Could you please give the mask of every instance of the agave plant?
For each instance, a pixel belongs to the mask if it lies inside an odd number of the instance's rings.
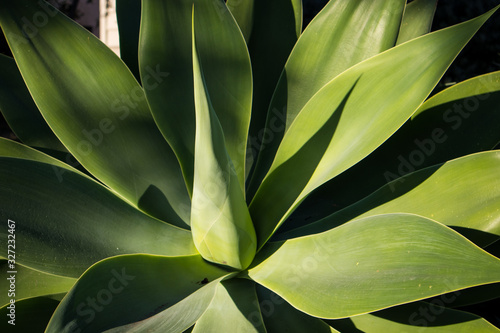
[[[96,38],[42,0],[1,1],[0,23],[15,59],[0,55],[0,109],[22,143],[0,139],[0,180],[2,259],[2,327],[9,331],[36,332],[452,332],[499,332],[497,328],[477,315],[455,309],[463,305],[480,303],[500,296],[500,250],[500,151],[493,150],[500,141],[500,71],[474,78],[431,94],[456,55],[497,8],[467,22],[430,33],[436,0],[330,1],[303,32],[301,0],[260,1],[240,0],[171,0],[117,1],[122,60]]]

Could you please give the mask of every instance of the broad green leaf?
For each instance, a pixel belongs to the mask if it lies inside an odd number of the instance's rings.
[[[252,29],[248,43],[248,47],[251,59],[254,86],[253,93],[252,113],[247,151],[248,160],[246,170],[248,174],[262,144],[268,144],[269,134],[265,132],[265,124],[268,108],[274,91],[287,59],[302,31],[302,0],[294,0],[256,1],[251,0],[254,4]],[[245,0],[228,1],[228,6],[233,15],[243,9]],[[281,114],[276,110],[272,110],[276,114]]]
[[[482,247],[500,238],[500,177],[500,151],[488,151],[467,156],[415,172],[389,183],[364,199],[319,221],[289,233],[285,237],[291,237],[326,231],[350,220],[371,216],[390,213],[412,213],[430,218],[455,228]],[[489,234],[473,233],[476,230],[482,231]]]
[[[31,160],[53,165],[59,169],[54,168],[54,170],[61,170],[60,177],[62,177],[65,171],[64,169],[72,171],[84,175],[84,174],[79,172],[77,169],[73,168],[69,165],[58,160],[37,150],[24,145],[14,141],[3,138],[0,138],[0,157],[11,157],[15,158]]]
[[[0,92],[0,110],[12,130],[21,141],[26,144],[31,146],[55,149],[62,151],[66,150],[54,134],[43,118],[35,104],[26,86],[14,60],[4,55],[0,54]]]
[[[426,98],[454,58],[467,42],[498,7],[485,14],[461,24],[429,34],[400,45],[355,66],[338,76],[317,93],[307,104],[295,120],[285,135],[270,170],[251,203],[250,210],[255,226],[260,246],[290,214],[303,199],[317,187],[348,169],[368,155],[385,141],[404,123]],[[447,47],[443,49],[443,42]]]
[[[146,215],[123,201],[100,184],[81,174],[49,164],[29,160],[5,157],[0,157],[0,215],[16,222],[16,243],[20,245],[16,250],[17,262],[31,268],[50,273],[73,277],[78,277],[84,270],[97,261],[110,256],[131,253],[146,253],[168,255],[185,255],[197,253],[190,232],[168,224]],[[7,240],[7,229],[3,227],[0,236]],[[0,248],[0,255],[5,257],[7,248]]]
[[[88,31],[65,16],[43,1],[20,0],[13,2],[1,2],[0,7],[0,22],[26,84],[43,116],[56,135],[78,161],[93,175],[133,204],[161,219],[182,226],[188,226],[190,201],[176,158],[157,128],[151,115],[142,89],[123,62],[108,48]],[[154,68],[152,80],[161,81],[166,74],[159,68]]]
[[[410,40],[421,36],[430,32],[437,4],[437,0],[415,0],[406,5],[398,37],[396,44],[398,45]]]
[[[58,305],[60,301],[45,297],[38,297],[21,300],[16,300],[15,305],[15,314],[10,315],[12,310],[5,306],[0,309],[0,315],[2,319],[0,322],[0,330],[3,332],[15,333],[38,332],[44,332],[45,329],[54,311]],[[14,322],[8,322],[15,318]]]
[[[321,333],[333,333],[338,331],[330,327],[321,320],[310,316],[294,308],[279,296],[269,290],[260,286],[256,287],[258,296],[260,308],[267,333],[279,333],[283,332],[294,333],[310,332]]]
[[[116,2],[116,9],[117,21],[119,32],[120,56],[138,81],[140,80],[138,56],[140,23],[141,17],[141,1],[133,0],[121,0]]]
[[[195,123],[192,58],[192,7],[195,6],[197,14],[196,26],[197,48],[200,62],[204,70],[204,80],[215,111],[219,118],[225,135],[225,145],[234,164],[240,185],[243,190],[245,170],[245,150],[251,109],[252,87],[251,67],[245,41],[236,23],[223,1],[215,0],[171,1],[166,0],[154,1],[143,1],[139,57],[142,80],[151,110],[162,133],[171,146],[180,162],[189,190],[192,190],[194,159]],[[160,68],[170,74],[161,81],[148,87],[148,70],[152,68]]]
[[[329,215],[364,198],[389,182],[414,171],[463,156],[485,150],[490,150],[500,142],[500,132],[497,125],[500,121],[500,113],[498,107],[500,103],[500,72],[493,72],[457,84],[435,95],[423,103],[408,122],[378,148],[363,160],[311,193],[299,207],[292,217],[299,223],[307,219],[312,222]],[[288,222],[282,227],[289,228],[294,226]]]
[[[192,332],[194,323],[200,318],[207,309],[214,297],[219,283],[232,275],[227,275],[210,282],[181,301],[161,312],[140,322],[130,324],[107,330],[106,333],[138,333],[156,331],[164,333]]]
[[[266,332],[259,307],[255,290],[255,282],[244,279],[231,279],[218,284],[215,294],[210,304],[204,313],[198,320],[194,326],[193,333],[246,332]]]
[[[302,0],[279,0],[266,4],[267,12],[263,10],[264,8],[259,1],[251,0],[227,0],[226,5],[237,22],[248,44],[251,37],[255,37],[256,31],[259,35],[259,30],[258,26],[262,24],[263,18],[271,14],[280,14],[274,16],[276,22],[280,22],[283,18],[287,16],[288,6],[291,6],[293,18],[293,22],[292,26],[297,39],[299,37],[302,31]],[[277,30],[267,30],[277,34],[281,33],[277,24],[276,25]],[[276,9],[281,9],[281,12],[275,12]],[[287,25],[284,29],[289,29]],[[279,7],[275,5],[279,3]],[[267,22],[264,24],[268,24],[271,22]]]
[[[260,262],[248,271],[249,277],[281,296],[289,303],[298,309],[313,316],[331,319],[348,317],[378,310],[477,285],[500,282],[500,260],[477,247],[461,235],[439,223],[416,215],[400,214],[385,214],[357,220],[323,233],[281,242],[271,243],[259,253]]]
[[[227,7],[233,16],[237,23],[247,43],[248,42],[253,31],[253,26],[255,22],[254,18],[254,14],[255,0],[227,0],[226,3]]]
[[[197,51],[197,40],[193,29],[193,58],[194,90],[196,117],[195,159],[193,194],[192,198],[191,223],[193,239],[198,250],[207,260],[240,269],[248,267],[254,257],[256,248],[256,239],[255,232],[234,165],[226,149],[223,130],[218,118],[214,111],[209,93],[204,80],[204,68],[200,67]],[[197,19],[197,8],[193,12],[193,26]]]
[[[290,56],[282,73],[268,111],[265,130],[265,134],[249,190],[252,197],[270,166],[279,144],[284,134],[290,127],[295,118],[313,96],[326,84],[335,77],[354,65],[394,46],[398,33],[405,4],[404,0],[359,1],[343,0],[338,0],[329,2],[308,26],[300,37]]]
[[[6,260],[0,260],[0,268],[5,277],[0,280],[0,287],[3,292],[0,297],[0,307],[8,305],[11,299],[16,299],[16,305],[18,301],[23,299],[41,296],[64,293],[68,291],[75,283],[77,279],[48,274],[38,271],[30,269],[18,264],[12,265]],[[15,287],[11,290],[11,284]],[[11,244],[10,242],[5,244]],[[17,243],[19,248],[19,243]]]
[[[466,312],[448,309],[442,306],[445,301],[436,302],[432,303],[418,302],[403,305],[369,314],[352,317],[350,319],[358,331],[354,332],[378,333],[380,332],[389,333],[498,333],[500,330],[484,319],[476,315]],[[335,327],[335,321],[328,320],[327,322]],[[341,332],[350,332],[347,329]]]
[[[100,332],[120,326],[138,322],[151,317],[175,304],[202,287],[204,281],[212,281],[226,275],[227,272],[205,262],[200,255],[177,257],[169,257],[146,255],[124,255],[103,260],[94,265],[86,271],[62,301],[48,325],[47,332],[58,332],[75,330],[79,328],[82,332]]]

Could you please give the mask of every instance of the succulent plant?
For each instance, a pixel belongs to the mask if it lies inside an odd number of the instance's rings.
[[[499,6],[471,21],[430,33],[436,1],[422,0],[330,1],[303,32],[301,0],[259,1],[243,0],[117,1],[121,59],[95,37],[42,0],[19,0],[0,3],[0,24],[15,58],[0,55],[0,110],[23,144],[0,138],[0,196],[1,236],[7,243],[0,250],[2,270],[8,275],[1,283],[2,328],[26,332],[396,332],[498,332],[493,325],[479,316],[454,309],[466,304],[476,304],[500,296],[500,250],[500,151],[493,149],[499,144],[500,71],[476,77],[435,93],[434,87],[466,43]]]

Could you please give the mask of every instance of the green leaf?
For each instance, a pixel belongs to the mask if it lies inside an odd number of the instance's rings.
[[[54,134],[43,118],[33,100],[26,86],[14,60],[11,58],[0,54],[0,68],[2,68],[0,75],[0,110],[11,129],[22,142],[28,145],[37,147],[48,148],[62,151],[66,150],[59,140]]]
[[[20,245],[16,250],[17,262],[31,268],[55,274],[73,277],[78,277],[84,270],[97,261],[110,256],[129,253],[146,253],[168,255],[184,255],[197,253],[190,232],[168,224],[146,215],[123,201],[100,184],[81,174],[49,164],[16,158],[0,157],[0,201],[4,204],[0,205],[0,215],[15,221],[17,226],[15,230],[16,243]],[[1,228],[0,237],[7,239],[7,228]],[[7,248],[0,249],[0,255],[6,257]]]
[[[250,60],[244,39],[236,23],[223,2],[219,0],[198,0],[177,2],[163,1],[143,1],[140,49],[140,65],[143,84],[155,119],[164,136],[170,144],[180,162],[189,191],[192,187],[194,159],[195,122],[192,59],[192,8],[194,3],[197,10],[196,34],[199,59],[204,71],[206,86],[215,111],[221,123],[225,136],[225,145],[235,166],[241,188],[243,189],[245,170],[245,150],[251,109],[252,83]],[[148,87],[146,75],[151,68],[160,68],[170,75],[159,83]]]
[[[412,39],[419,37],[430,32],[437,4],[437,0],[415,0],[406,5],[396,45],[401,44]]]
[[[108,333],[138,333],[154,331],[160,331],[164,333],[192,332],[194,323],[202,316],[214,298],[217,288],[221,281],[227,279],[231,275],[227,275],[208,283],[208,284],[197,290],[186,298],[165,310],[143,321],[122,326],[106,331]]]
[[[139,37],[141,14],[141,2],[134,0],[122,0],[116,2],[116,8],[117,22],[119,30],[119,34],[120,56],[130,70],[134,75],[134,76],[140,83],[139,64],[138,59]]]
[[[199,251],[206,260],[241,269],[248,267],[254,257],[256,248],[256,239],[255,232],[234,165],[226,149],[223,130],[218,118],[214,111],[209,93],[204,80],[204,68],[200,68],[197,52],[197,40],[194,36],[197,29],[193,29],[193,65],[196,120],[195,159],[193,194],[192,200],[191,223],[194,242]],[[195,25],[198,10],[193,10],[193,25]]]
[[[247,43],[249,40],[252,33],[254,22],[255,24],[254,15],[255,0],[226,0],[226,5],[236,21]]]
[[[69,165],[58,160],[37,150],[24,145],[14,141],[3,138],[0,138],[0,156],[5,157],[12,157],[22,159],[24,159],[46,163],[62,169],[65,169],[84,175],[84,174]],[[61,170],[60,177],[64,174],[65,170]]]
[[[266,332],[262,319],[255,289],[255,283],[251,281],[243,279],[231,279],[218,284],[215,294],[210,304],[204,313],[196,323],[192,333],[247,332]]]
[[[26,84],[43,116],[56,135],[78,161],[93,175],[134,205],[157,217],[180,226],[188,226],[190,201],[176,158],[158,130],[151,115],[142,89],[123,62],[108,48],[88,31],[65,16],[43,1],[20,0],[15,2],[1,2],[0,7],[0,22]],[[151,80],[161,81],[166,74],[159,69]]]
[[[15,305],[15,320],[12,322],[16,324],[14,326],[8,322],[13,319],[9,316],[12,311],[5,306],[0,309],[0,315],[2,319],[0,322],[0,330],[3,332],[17,333],[36,332],[44,332],[47,325],[54,311],[58,305],[60,301],[45,297],[38,297],[22,300],[16,300]]]
[[[145,255],[126,255],[106,259],[92,266],[78,281],[73,288],[62,301],[52,318],[46,332],[60,332],[72,329],[79,329],[83,332],[100,332],[124,325],[135,323],[131,326],[141,325],[139,322],[151,317],[177,303],[198,289],[202,288],[204,281],[211,281],[227,275],[227,272],[205,262],[200,255],[177,257],[168,257]],[[179,312],[175,311],[178,320],[183,320]],[[183,328],[189,328],[193,323]]]
[[[355,66],[338,76],[317,93],[303,109],[285,135],[270,170],[251,203],[250,210],[255,226],[260,247],[304,198],[316,188],[356,164],[379,146],[403,124],[426,98],[454,58],[466,43],[488,18],[498,7],[491,11],[467,22],[422,37],[400,45]],[[293,183],[288,182],[293,178]]]
[[[250,126],[247,153],[247,173],[249,173],[253,162],[256,157],[262,143],[267,143],[269,133],[265,132],[266,116],[271,99],[284,66],[302,30],[302,1],[297,0],[253,1],[253,22],[248,47],[251,59],[254,86],[253,91],[252,116]],[[239,13],[247,3],[242,0],[228,1],[228,6],[241,26],[235,11]]]
[[[363,160],[311,193],[299,207],[292,217],[299,223],[307,219],[311,221],[318,220],[362,199],[389,182],[414,171],[473,153],[494,148],[500,141],[500,133],[497,125],[500,121],[500,113],[497,108],[500,103],[500,72],[493,72],[457,84],[435,95],[423,103],[408,122],[378,148]],[[294,226],[288,222],[283,227],[290,228]]]
[[[10,267],[7,260],[0,260],[0,270],[5,273],[5,278],[0,280],[0,287],[3,292],[0,297],[0,307],[8,305],[11,299],[16,299],[16,305],[19,300],[33,297],[44,296],[55,294],[66,293],[75,283],[77,279],[47,274],[39,271],[33,270],[15,263],[14,267]],[[10,293],[11,284],[15,286]],[[15,247],[10,249],[16,250]],[[8,279],[13,277],[13,279]]]
[[[500,172],[500,151],[491,151],[474,154],[415,172],[389,183],[364,199],[344,209],[317,222],[283,235],[283,237],[294,237],[329,230],[350,220],[388,213],[410,213],[420,215],[440,222],[455,228],[477,244],[484,246],[500,238],[500,180],[498,176]],[[473,233],[476,229],[485,233]]]
[[[279,296],[269,290],[258,285],[257,292],[261,311],[265,326],[268,333],[279,333],[283,332],[296,333],[308,332],[323,333],[328,333],[339,332],[325,324],[322,320],[310,316],[294,308]]]
[[[400,214],[387,214],[360,219],[323,233],[281,242],[271,243],[259,253],[260,263],[248,271],[249,277],[281,296],[294,307],[313,316],[331,319],[347,317],[374,311],[473,286],[500,282],[500,260],[482,250],[456,232],[439,223],[416,215]]]
[[[498,333],[500,330],[484,319],[476,315],[466,312],[448,309],[442,306],[445,301],[431,303],[423,302],[417,302],[403,305],[369,314],[352,317],[349,319],[359,331],[370,333],[384,332],[389,333],[486,333]],[[336,321],[328,321],[326,322],[335,327]],[[344,332],[349,332],[349,330],[345,330]]]
[[[283,136],[299,113],[313,96],[326,84],[335,77],[354,65],[394,46],[397,37],[405,3],[401,0],[362,1],[338,0],[329,2],[308,26],[300,37],[287,62],[275,91],[267,116],[265,135],[256,165],[255,173],[252,177],[249,190],[252,197],[270,167],[279,144]]]

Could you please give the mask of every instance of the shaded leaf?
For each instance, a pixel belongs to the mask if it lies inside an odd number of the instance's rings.
[[[133,0],[121,0],[116,2],[116,8],[117,22],[119,30],[119,34],[120,56],[132,73],[133,73],[135,78],[140,82],[139,65],[138,61],[139,35],[141,15],[141,1]]]
[[[3,332],[19,333],[34,332],[44,332],[45,329],[54,311],[58,305],[60,301],[45,297],[38,297],[21,300],[17,300],[15,304],[15,325],[10,324],[9,321],[13,319],[9,318],[10,310],[5,306],[0,309],[0,315],[3,319],[0,323],[0,329]]]
[[[417,302],[403,305],[369,314],[352,317],[349,319],[359,331],[353,331],[355,332],[378,333],[376,332],[399,333],[473,333],[500,332],[500,330],[484,319],[476,315],[466,312],[448,309],[442,306],[443,301],[433,303]],[[337,322],[329,320],[326,322],[335,327]],[[349,330],[342,330],[342,332],[349,332]]]
[[[321,220],[283,235],[283,237],[294,237],[302,235],[327,231],[350,220],[387,213],[411,213],[427,217],[453,227],[478,244],[484,246],[500,238],[500,180],[498,176],[500,172],[500,151],[491,151],[474,154],[421,170],[398,179],[384,186],[366,198],[344,209]],[[476,229],[485,233],[474,232]]]
[[[414,0],[406,5],[400,29],[396,44],[398,45],[410,40],[421,36],[430,32],[437,4],[437,0]]]
[[[41,296],[45,296],[55,294],[66,293],[75,283],[77,279],[48,274],[38,271],[30,269],[18,264],[14,265],[14,269],[8,266],[8,262],[5,260],[0,260],[0,269],[5,273],[4,277],[0,282],[0,286],[1,290],[5,291],[0,297],[0,307],[8,305],[11,299],[15,299],[16,303],[23,299]],[[12,292],[9,292],[11,283],[13,283],[15,287]],[[8,279],[13,277],[13,279]],[[9,296],[10,293],[12,297]]]
[[[290,56],[282,73],[271,102],[267,116],[266,125],[266,143],[262,145],[249,188],[251,198],[270,167],[279,144],[285,132],[290,128],[291,124],[307,103],[324,85],[341,73],[356,64],[394,46],[398,33],[405,2],[400,0],[360,1],[339,0],[329,2],[307,27],[297,42]]]
[[[339,332],[325,324],[322,320],[310,316],[294,308],[279,296],[269,290],[262,287],[263,286],[257,286],[257,293],[259,297],[259,303],[267,332],[270,333],[276,333],[287,332],[294,333],[309,332],[326,333]]]
[[[196,30],[198,55],[203,68],[207,90],[224,132],[226,148],[235,166],[241,188],[243,189],[245,170],[245,151],[251,107],[252,85],[251,68],[245,41],[234,19],[226,7],[224,2],[219,0],[175,1],[143,1],[140,48],[139,52],[142,80],[151,109],[160,130],[171,146],[180,162],[188,188],[191,192],[193,179],[195,126],[192,57],[192,8],[194,3],[197,13]],[[160,68],[170,74],[157,85],[148,87],[146,77],[148,68]]]
[[[23,245],[16,249],[17,262],[31,268],[50,273],[73,277],[78,277],[84,270],[97,261],[110,256],[128,253],[145,253],[169,255],[184,255],[197,253],[189,231],[164,223],[141,212],[123,201],[100,184],[81,174],[49,164],[28,160],[5,157],[0,157],[0,199],[3,204],[0,208],[0,214],[16,222],[16,243]],[[0,255],[6,256],[7,247],[0,248]],[[0,236],[7,238],[7,229],[2,229]]]
[[[251,281],[242,279],[231,279],[218,284],[217,289],[210,305],[196,323],[193,330],[194,333],[202,333],[237,332],[266,332],[259,308],[255,288],[255,283]]]
[[[226,275],[225,271],[203,261],[200,255],[177,257],[168,257],[145,255],[127,255],[106,259],[96,264],[86,271],[62,301],[48,325],[47,332],[57,332],[80,329],[80,332],[100,332],[120,326],[138,322],[151,317],[179,302],[189,295],[202,287],[201,281],[205,279],[212,281]],[[175,313],[181,319],[179,312]]]
[[[260,247],[272,235],[278,226],[285,220],[304,198],[316,188],[356,164],[379,146],[403,124],[426,98],[454,58],[466,43],[496,9],[479,17],[458,25],[429,34],[401,45],[369,59],[349,69],[334,79],[317,93],[307,104],[290,127],[283,139],[270,170],[250,205],[250,212],[254,222]],[[446,41],[447,48],[443,49],[442,45]],[[293,178],[294,182],[288,182]]]
[[[122,196],[128,201],[157,217],[180,226],[188,226],[190,201],[180,169],[173,153],[157,128],[151,115],[142,89],[123,62],[108,48],[91,33],[65,16],[43,1],[20,0],[15,2],[1,2],[0,7],[0,22],[26,84],[43,116],[56,135],[78,161],[97,178]],[[29,20],[43,14],[47,23],[34,26]],[[166,74],[159,69],[153,79],[161,81]]]
[[[31,96],[26,86],[14,60],[4,55],[0,54],[0,84],[0,110],[11,129],[22,142],[28,145],[38,147],[54,149],[62,151],[66,150],[59,140],[54,134],[40,113]]]
[[[500,103],[500,72],[494,72],[459,83],[435,95],[422,104],[409,121],[377,149],[360,162],[317,189],[306,198],[291,218],[296,221],[288,221],[282,227],[290,229],[307,220],[313,222],[360,200],[393,180],[417,170],[480,151],[492,149],[500,140],[500,133],[497,125],[500,120],[500,113],[498,107]]]

